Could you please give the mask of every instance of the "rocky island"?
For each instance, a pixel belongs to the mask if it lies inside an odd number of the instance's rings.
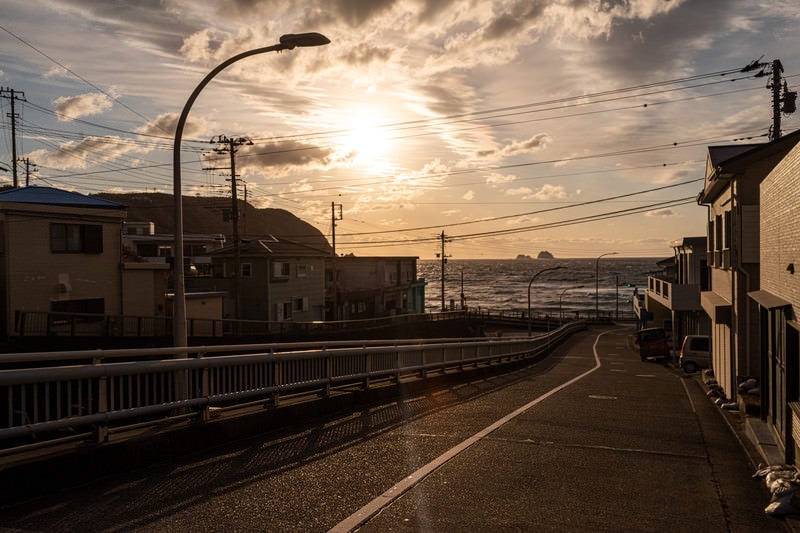
[[[554,259],[554,257],[549,251],[543,250],[545,251],[540,251],[537,257],[539,259]]]

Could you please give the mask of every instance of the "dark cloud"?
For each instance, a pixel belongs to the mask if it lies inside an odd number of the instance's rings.
[[[371,18],[381,14],[390,9],[397,3],[397,0],[334,0],[324,4],[327,8],[335,11],[345,23],[353,27],[357,27],[363,24]]]
[[[453,115],[469,111],[471,108],[470,102],[459,94],[458,90],[447,87],[443,81],[431,80],[430,84],[419,86],[418,88],[422,94],[430,99],[426,104],[429,109],[438,114],[446,116]]]
[[[292,140],[286,140],[268,144],[260,143],[250,146],[245,146],[240,148],[237,159],[237,166],[242,169],[248,169],[263,172],[272,176],[276,175],[285,175],[296,170],[304,170],[324,168],[332,162],[333,149],[327,147],[323,147]]]
[[[355,67],[363,65],[367,65],[375,61],[381,62],[385,62],[389,60],[394,52],[396,48],[375,46],[366,43],[362,43],[349,49],[341,58],[348,64]]]
[[[522,2],[512,6],[511,10],[501,14],[484,27],[484,38],[491,40],[496,40],[506,38],[517,32],[525,30],[531,23],[536,21],[542,14],[547,4],[543,1],[536,1],[532,2]]]
[[[203,27],[197,22],[193,24],[189,15],[185,13],[178,14],[167,9],[163,0],[134,0],[107,2],[99,2],[95,0],[58,0],[54,3],[65,11],[77,10],[90,15],[89,19],[97,20],[109,26],[121,34],[143,36],[160,48],[172,52],[178,50],[182,45],[184,36],[189,35]]]
[[[623,84],[644,79],[671,75],[675,70],[686,66],[687,59],[696,56],[698,43],[706,43],[717,34],[729,31],[732,6],[741,0],[708,0],[701,2],[687,2],[666,13],[660,14],[646,20],[637,18],[624,19],[616,18],[609,34],[593,38],[585,59],[590,60],[594,66],[612,75],[618,76]]]

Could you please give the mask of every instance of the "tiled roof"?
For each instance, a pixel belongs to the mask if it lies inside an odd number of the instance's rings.
[[[31,187],[14,188],[0,192],[0,202],[38,204],[92,208],[121,209],[126,209],[125,205],[116,202],[88,196],[79,193],[48,187],[29,186]]]

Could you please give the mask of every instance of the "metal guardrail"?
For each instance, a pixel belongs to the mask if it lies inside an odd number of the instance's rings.
[[[125,433],[146,428],[151,432],[175,420],[203,422],[230,412],[232,417],[248,410],[275,407],[287,395],[328,396],[334,388],[349,387],[368,388],[377,381],[426,378],[433,372],[461,371],[487,364],[514,361],[540,355],[574,332],[585,327],[583,323],[571,323],[551,332],[534,337],[495,339],[397,341],[389,346],[386,341],[340,342],[147,349],[0,355],[0,363],[17,363],[18,367],[0,371],[0,459],[35,449],[68,445],[74,448],[87,443],[100,443],[125,438]],[[39,364],[50,362],[50,366],[19,368],[22,361]],[[81,359],[94,361],[90,364],[68,364]]]

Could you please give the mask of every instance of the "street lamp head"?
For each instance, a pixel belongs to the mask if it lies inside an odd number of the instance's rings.
[[[325,45],[329,44],[331,41],[323,35],[315,32],[310,33],[294,34],[287,34],[280,37],[279,40],[280,44],[286,49],[290,50],[296,47],[309,47]]]

